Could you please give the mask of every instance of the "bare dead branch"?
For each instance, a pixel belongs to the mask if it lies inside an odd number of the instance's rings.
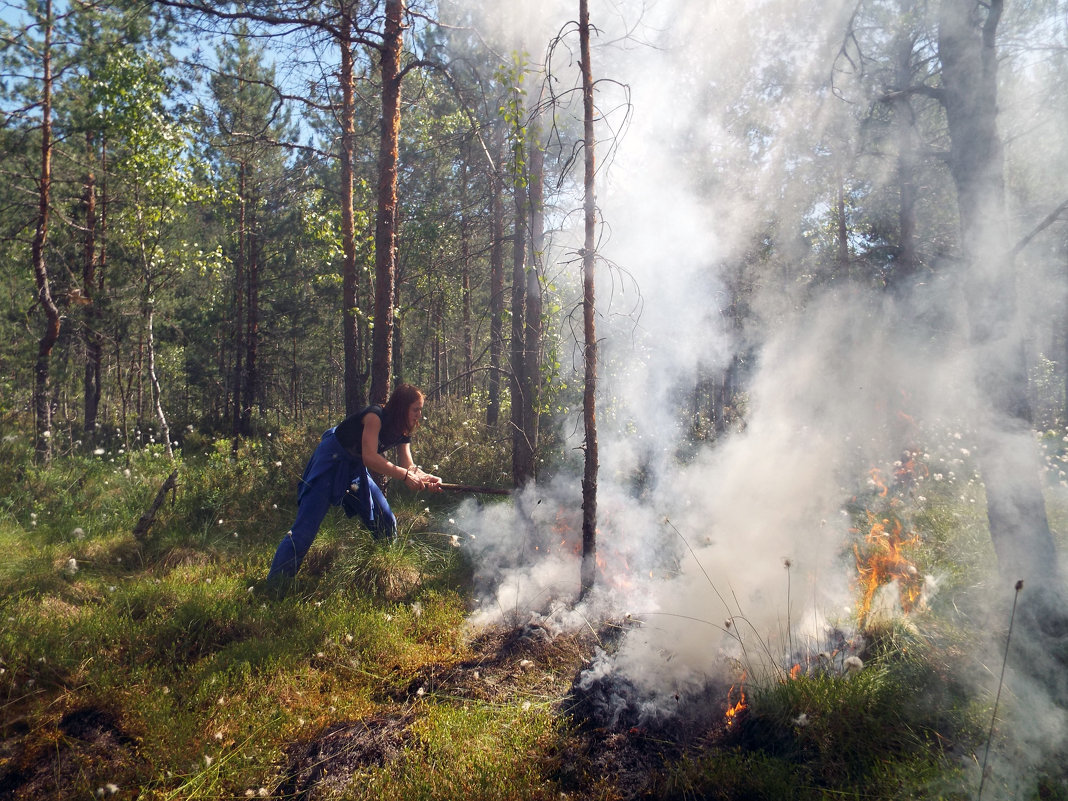
[[[173,491],[177,486],[178,470],[176,467],[165,480],[159,489],[152,503],[140,518],[132,531],[134,538],[140,542],[145,541],[168,492]]]
[[[1062,217],[1068,208],[1068,200],[1065,200],[1049,214],[1033,229],[1016,244],[1009,252],[1010,257],[1016,257],[1036,236]]]

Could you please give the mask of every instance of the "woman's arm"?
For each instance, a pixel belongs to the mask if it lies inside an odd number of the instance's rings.
[[[405,468],[407,475],[415,479],[419,484],[418,489],[428,489],[432,491],[441,491],[441,479],[422,470],[419,466],[415,465],[411,452],[409,443],[404,443],[398,447],[399,456],[398,465]],[[406,486],[415,489],[415,482],[409,482],[406,477]]]
[[[368,469],[387,477],[402,480],[408,488],[417,491],[425,488],[426,484],[418,468],[414,466],[409,443],[404,443],[399,446],[397,464],[393,464],[383,455],[378,452],[379,435],[381,427],[381,417],[369,411],[363,418],[363,430],[361,444],[361,452],[363,463]]]

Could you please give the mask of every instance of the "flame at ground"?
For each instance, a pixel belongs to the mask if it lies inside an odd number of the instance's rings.
[[[725,720],[728,727],[732,726],[736,719],[739,713],[747,707],[745,688],[745,675],[744,672],[738,685],[731,685],[727,694],[727,707],[725,713]],[[739,697],[735,702],[733,698],[736,686],[738,687]]]
[[[896,582],[902,612],[909,613],[922,595],[924,580],[908,552],[920,544],[920,537],[914,532],[909,531],[899,515],[892,509],[898,499],[892,498],[889,503],[890,509],[881,514],[867,509],[868,530],[863,543],[855,543],[853,547],[858,574],[859,599],[857,603],[857,618],[862,625],[871,612],[873,599],[879,588],[891,582]],[[878,470],[871,470],[871,478],[880,499],[888,495],[888,486],[882,481]]]

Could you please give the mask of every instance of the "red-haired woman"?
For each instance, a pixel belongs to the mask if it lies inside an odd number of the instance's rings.
[[[277,548],[267,580],[294,576],[308,551],[330,506],[342,505],[348,517],[359,516],[376,539],[395,536],[396,519],[382,491],[371,476],[372,472],[388,478],[402,480],[409,489],[440,491],[441,478],[426,473],[414,464],[410,448],[411,436],[421,421],[424,397],[420,390],[408,384],[400,384],[383,407],[372,405],[348,417],[341,423],[325,432],[319,445],[306,466],[298,490],[298,508],[296,520]],[[389,449],[396,449],[395,461],[391,462],[382,454]]]

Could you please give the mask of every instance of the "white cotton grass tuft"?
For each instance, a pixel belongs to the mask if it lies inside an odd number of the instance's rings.
[[[64,570],[65,573],[69,575],[73,575],[77,573],[79,569],[79,566],[76,559],[72,557],[67,560]]]
[[[853,655],[846,658],[843,663],[843,668],[846,675],[860,672],[864,667],[864,662],[857,656]]]

